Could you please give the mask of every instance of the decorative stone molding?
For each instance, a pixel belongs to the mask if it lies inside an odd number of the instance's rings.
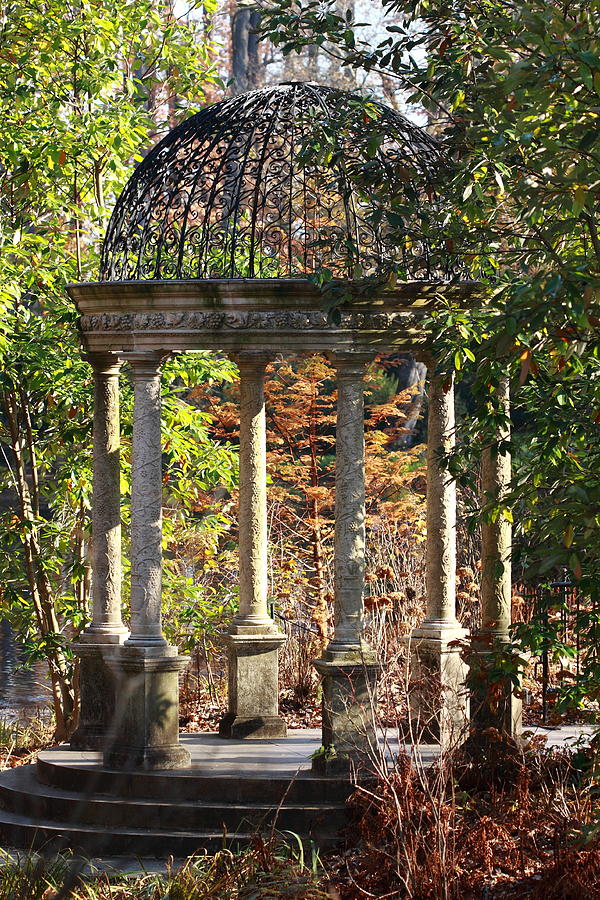
[[[229,312],[209,311],[151,312],[143,313],[112,313],[85,315],[81,317],[80,324],[83,332],[114,331],[157,331],[178,329],[187,330],[208,330],[233,329],[272,330],[282,328],[294,330],[316,329],[345,330],[372,330],[383,331],[412,328],[418,325],[423,316],[415,313],[405,312],[343,312],[340,324],[335,325],[329,321],[326,312],[319,310],[298,311],[288,310],[262,310]]]
[[[429,312],[453,300],[465,305],[476,302],[477,283],[407,282],[368,298],[355,297],[349,307],[342,309],[340,323],[334,323],[323,307],[323,298],[318,288],[307,279],[211,279],[88,283],[69,286],[69,292],[81,315],[79,326],[87,351],[124,353],[165,348],[169,352],[209,350],[230,353],[251,349],[261,352],[306,353],[357,350],[408,352],[428,345],[429,337],[424,321]]]

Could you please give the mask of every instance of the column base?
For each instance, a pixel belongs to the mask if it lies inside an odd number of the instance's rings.
[[[229,692],[228,711],[219,726],[219,733],[222,738],[243,739],[261,739],[284,738],[287,733],[286,723],[278,714],[278,652],[287,637],[275,631],[273,625],[262,626],[234,624],[235,633],[230,633],[222,637],[228,653]]]
[[[469,698],[466,680],[468,668],[462,657],[459,642],[467,637],[468,632],[457,624],[427,622],[415,630],[405,641],[410,650],[410,675],[409,706],[411,725],[411,738],[420,742],[433,742],[447,748],[461,744],[468,736],[469,718]]]
[[[104,645],[114,646],[123,644],[129,638],[130,632],[124,625],[90,625],[79,635],[79,644]]]
[[[348,772],[355,767],[367,764],[377,752],[378,746],[375,721],[376,681],[381,668],[373,651],[367,650],[332,650],[328,648],[320,658],[312,662],[322,678],[322,749],[313,759],[312,770],[321,774],[336,774]]]
[[[368,758],[367,754],[355,755],[344,754],[338,755],[335,748],[322,746],[312,758],[312,763],[311,768],[313,773],[328,777],[346,777],[351,778],[356,771],[357,765],[362,769],[368,762]]]
[[[114,666],[106,662],[106,654],[114,653],[116,642],[99,644],[84,641],[73,645],[73,651],[80,661],[79,679],[80,683],[80,707],[79,724],[70,741],[71,748],[82,750],[101,750],[105,748],[114,717],[116,706],[116,684]],[[123,632],[123,637],[127,637],[127,632]]]
[[[522,731],[522,700],[514,694],[518,687],[507,676],[499,681],[490,679],[489,671],[497,665],[497,655],[490,646],[491,638],[485,637],[479,641],[480,645],[484,641],[483,648],[478,647],[478,636],[474,635],[469,660],[470,670],[470,691],[471,727],[473,732],[483,733],[488,729],[493,729],[516,740],[520,739]]]
[[[226,713],[219,725],[219,735],[224,738],[241,739],[251,738],[256,739],[270,739],[285,738],[287,734],[287,726],[285,720],[278,716],[263,716],[247,717],[237,716],[233,713]]]
[[[188,662],[188,657],[178,655],[176,647],[152,648],[124,647],[112,654],[110,663],[115,674],[118,704],[109,740],[104,753],[104,764],[107,768],[152,770],[189,768],[190,755],[179,743],[179,675]]]
[[[178,743],[171,745],[158,748],[113,748],[104,758],[104,764],[105,768],[132,770],[154,771],[191,768],[191,758],[189,752]]]

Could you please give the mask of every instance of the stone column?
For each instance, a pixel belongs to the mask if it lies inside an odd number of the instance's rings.
[[[286,722],[278,715],[278,651],[286,639],[277,629],[268,612],[266,458],[266,434],[264,389],[265,369],[270,357],[262,353],[242,352],[234,357],[240,369],[239,575],[239,609],[224,639],[227,647],[229,676],[229,708],[218,729],[223,738],[263,738],[286,737]]]
[[[131,635],[114,659],[116,672],[120,675],[119,703],[110,745],[105,752],[105,765],[122,768],[163,769],[188,767],[190,754],[178,743],[178,677],[188,660],[166,641],[161,626],[162,552],[162,501],[160,373],[163,353],[149,352],[125,354],[131,365],[134,390],[134,412],[132,454],[131,537]]]
[[[483,521],[481,527],[481,611],[482,621],[480,630],[473,637],[473,649],[471,711],[473,724],[481,730],[491,726],[517,738],[522,727],[522,701],[514,695],[514,688],[508,679],[491,698],[490,685],[486,676],[486,661],[495,648],[501,650],[503,644],[508,643],[511,620],[511,523],[505,516],[501,514],[493,521]],[[481,461],[481,479],[482,505],[500,503],[510,488],[511,474],[511,458],[508,445],[510,441],[510,406],[509,377],[503,377],[499,383],[497,394],[500,406],[506,417],[504,423],[499,427],[492,443],[484,449]]]
[[[321,658],[313,662],[323,681],[322,743],[325,753],[314,760],[313,769],[326,772],[348,767],[350,761],[357,763],[363,762],[375,744],[374,716],[375,682],[379,668],[375,653],[366,646],[362,636],[364,604],[363,598],[365,569],[365,474],[363,377],[366,365],[372,357],[364,353],[342,353],[333,355],[337,375],[336,476],[334,567],[334,581],[335,625],[333,637]]]
[[[166,647],[167,643],[162,632],[161,618],[162,578],[162,452],[161,429],[161,355],[152,353],[128,354],[131,366],[134,389],[134,413],[132,451],[131,544],[131,634],[125,646],[153,649]]]
[[[99,749],[103,747],[115,707],[114,681],[111,670],[105,665],[103,655],[107,645],[122,644],[128,633],[121,619],[121,550],[119,376],[121,363],[115,353],[90,353],[87,358],[93,368],[94,384],[93,434],[93,487],[91,517],[92,521],[92,622],[82,633],[74,650],[80,661],[80,714],[79,725],[71,740],[71,745],[79,749]]]
[[[410,707],[414,736],[426,740],[436,740],[446,746],[455,742],[464,733],[467,722],[467,694],[465,686],[466,667],[455,643],[467,634],[456,618],[456,485],[442,465],[441,456],[455,447],[454,387],[452,380],[446,380],[435,372],[435,367],[430,363],[427,446],[427,505],[426,590],[427,610],[425,620],[410,636],[411,662],[411,686]]]

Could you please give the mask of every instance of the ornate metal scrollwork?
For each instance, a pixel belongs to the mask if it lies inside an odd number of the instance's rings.
[[[290,83],[242,95],[207,107],[170,132],[138,165],[115,206],[103,247],[100,280],[112,281],[157,279],[266,278],[301,276],[326,268],[337,278],[380,273],[392,259],[407,279],[444,278],[447,264],[433,248],[429,224],[436,201],[435,181],[444,163],[439,147],[424,131],[387,107],[346,92],[312,84]],[[384,198],[392,196],[401,203],[389,209]],[[398,241],[398,228],[404,229],[405,240]]]

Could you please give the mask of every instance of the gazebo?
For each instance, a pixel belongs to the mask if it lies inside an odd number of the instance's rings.
[[[323,747],[335,747],[338,765],[360,760],[373,736],[369,709],[378,669],[376,648],[366,647],[363,635],[364,550],[365,540],[363,373],[376,352],[398,350],[421,354],[429,364],[427,511],[427,619],[412,636],[415,664],[437,673],[443,687],[436,725],[441,740],[466,714],[463,664],[454,642],[465,634],[455,616],[456,489],[440,467],[439,452],[454,442],[453,390],[436,374],[424,318],[449,297],[469,300],[478,286],[453,278],[451,264],[433,251],[427,225],[443,158],[434,139],[384,105],[320,85],[287,83],[217,103],[192,116],[168,134],[139,164],[115,206],[104,243],[99,281],[68,287],[79,311],[82,340],[94,374],[93,617],[74,650],[81,660],[81,719],[72,747],[104,750],[104,767],[148,770],[187,768],[190,759],[178,736],[178,677],[187,661],[166,641],[161,628],[161,364],[170,353],[213,350],[232,355],[240,369],[239,611],[228,628],[229,708],[219,730],[224,739],[282,738],[287,729],[278,712],[278,651],[285,639],[268,612],[264,369],[274,354],[327,353],[337,373],[335,552],[335,633],[316,666],[323,679]],[[124,360],[130,364],[134,386],[134,411],[131,522],[131,632],[121,621],[121,530],[119,452],[119,371]],[[331,317],[313,277],[320,272],[340,283],[380,273],[392,250],[390,216],[376,201],[385,183],[403,191],[404,204],[393,220],[405,219],[407,240],[395,257],[403,276],[395,285],[382,279],[377,293],[357,297]],[[500,634],[506,632],[506,574],[491,576],[483,602],[485,630]],[[487,557],[507,561],[506,531],[487,530]],[[498,484],[498,465],[490,465],[488,488]]]

